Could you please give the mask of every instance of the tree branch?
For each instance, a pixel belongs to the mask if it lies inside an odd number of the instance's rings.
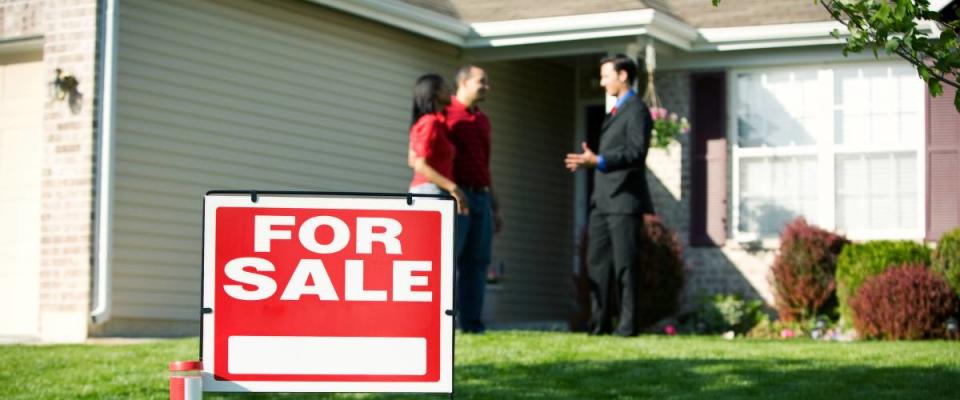
[[[921,60],[915,57],[902,48],[902,43],[898,43],[894,52],[899,56],[917,67],[924,67],[930,69],[928,65]],[[818,0],[818,3],[822,5],[825,10],[829,13],[832,18],[847,28],[848,32],[850,29],[849,22],[843,20],[836,15],[835,15],[834,11],[826,2],[835,0]],[[946,73],[942,72],[934,71],[933,76],[942,82],[959,90],[960,90],[960,83],[952,81],[946,78]],[[876,42],[874,39],[874,46]]]

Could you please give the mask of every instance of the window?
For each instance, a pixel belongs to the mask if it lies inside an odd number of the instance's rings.
[[[924,113],[923,85],[910,65],[889,63],[864,64],[739,71],[731,74],[734,125],[731,130],[733,139],[734,238],[742,240],[777,237],[785,224],[797,216],[828,229],[837,229],[856,239],[923,237],[922,220]]]

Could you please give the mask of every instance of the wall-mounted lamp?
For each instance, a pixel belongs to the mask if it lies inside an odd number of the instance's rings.
[[[62,69],[58,68],[55,71],[56,75],[54,80],[49,83],[49,97],[51,101],[55,100],[59,101],[66,100],[72,112],[77,113],[80,109],[82,95],[78,90],[79,83],[75,76],[71,75],[63,75]]]

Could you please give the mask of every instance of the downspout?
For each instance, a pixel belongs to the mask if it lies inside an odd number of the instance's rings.
[[[100,7],[101,12],[98,33],[99,56],[98,63],[98,73],[100,80],[98,102],[99,113],[96,134],[98,140],[95,172],[93,252],[93,277],[91,318],[94,325],[106,322],[111,317],[111,267],[112,231],[113,173],[114,117],[116,73],[117,4],[117,0],[101,0]]]

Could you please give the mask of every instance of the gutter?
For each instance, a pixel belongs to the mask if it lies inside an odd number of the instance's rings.
[[[112,235],[113,167],[115,91],[116,82],[117,0],[101,0],[100,6],[101,12],[98,33],[98,44],[99,56],[98,62],[99,89],[97,107],[99,111],[96,135],[98,140],[94,181],[95,189],[94,199],[93,266],[93,278],[91,319],[94,324],[102,324],[111,318],[111,267]]]

